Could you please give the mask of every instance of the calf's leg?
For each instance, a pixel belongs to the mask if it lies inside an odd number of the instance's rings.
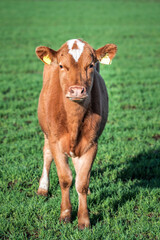
[[[92,168],[92,164],[96,155],[97,149],[97,144],[94,144],[85,154],[80,157],[72,158],[73,163],[76,171],[76,188],[78,195],[79,199],[78,216],[78,225],[79,229],[83,229],[90,226],[90,222],[89,217],[87,205],[87,194],[89,185],[91,166]]]
[[[70,192],[69,194],[70,187],[72,183],[72,174],[68,164],[68,158],[65,154],[60,151],[60,146],[59,148],[58,144],[51,144],[51,149],[56,166],[60,184],[62,197],[61,204],[61,208],[60,221],[69,222],[71,221],[71,214],[72,208],[70,200]]]
[[[44,146],[43,151],[43,160],[44,158],[43,170],[42,175],[40,179],[39,186],[37,194],[40,195],[46,196],[48,195],[49,181],[49,173],[52,160],[52,154],[49,146],[49,142],[46,136],[44,136],[45,138]]]

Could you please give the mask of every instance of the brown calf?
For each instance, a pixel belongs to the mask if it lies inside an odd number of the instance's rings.
[[[60,185],[62,194],[61,209],[60,219],[66,222],[71,221],[71,206],[69,194],[69,190],[72,183],[72,174],[68,164],[68,157],[71,157],[76,171],[76,189],[79,197],[78,220],[78,225],[81,230],[90,226],[90,223],[87,206],[87,193],[89,185],[90,173],[91,169],[97,150],[97,141],[103,130],[107,120],[108,110],[108,97],[104,81],[98,72],[99,68],[99,62],[105,64],[109,64],[116,53],[117,47],[113,44],[108,44],[98,50],[94,50],[89,44],[81,40],[75,39],[67,41],[57,52],[47,47],[41,46],[36,48],[36,55],[45,63],[43,77],[43,87],[40,95],[38,109],[38,117],[40,125],[44,134],[45,139],[43,152],[44,160],[43,172],[39,184],[38,194],[46,196],[48,194],[49,180],[49,172],[52,160],[53,158],[56,165]]]

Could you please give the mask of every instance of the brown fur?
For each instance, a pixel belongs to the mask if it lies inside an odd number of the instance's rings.
[[[69,197],[69,189],[72,183],[72,175],[68,163],[68,156],[71,156],[76,170],[76,187],[79,197],[78,222],[79,228],[82,229],[90,225],[87,206],[87,194],[91,169],[97,150],[97,142],[99,137],[104,129],[108,114],[108,97],[104,81],[98,72],[99,70],[99,64],[97,63],[107,52],[111,60],[116,52],[116,46],[113,44],[108,44],[96,51],[90,45],[82,41],[85,45],[82,53],[77,63],[68,52],[68,47],[66,42],[57,52],[47,47],[38,47],[36,50],[37,55],[43,62],[43,57],[48,55],[51,60],[51,64],[45,64],[43,78],[43,87],[40,95],[38,109],[38,117],[40,125],[45,136],[44,155],[44,168],[39,187],[38,194],[46,195],[47,188],[43,189],[41,182],[45,182],[44,175],[49,176],[49,170],[52,156],[56,165],[62,193],[61,211],[60,220],[67,221],[71,221],[71,205]],[[72,85],[75,90],[83,86],[88,96],[86,97],[83,91],[73,101],[66,97],[70,93],[69,90]],[[72,48],[77,49],[77,43],[75,42]],[[83,101],[82,96],[85,97]]]

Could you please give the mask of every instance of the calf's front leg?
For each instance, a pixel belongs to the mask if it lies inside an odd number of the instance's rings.
[[[72,208],[70,200],[70,192],[69,192],[71,184],[72,184],[72,174],[68,164],[68,158],[65,154],[61,152],[58,143],[51,143],[50,145],[55,164],[56,164],[57,171],[60,185],[61,189],[62,198],[61,203],[61,208],[60,221],[69,222],[71,221],[71,214]]]
[[[79,199],[78,216],[78,225],[79,229],[83,229],[90,226],[90,222],[89,217],[87,205],[87,195],[89,184],[90,177],[90,173],[93,162],[96,155],[97,149],[97,144],[95,143],[85,154],[80,157],[72,158],[73,163],[76,171],[76,188],[78,195]]]

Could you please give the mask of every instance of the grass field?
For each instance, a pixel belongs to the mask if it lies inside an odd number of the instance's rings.
[[[0,41],[1,45],[0,52],[0,168],[0,239],[56,239],[101,240],[160,239],[160,13],[160,1],[130,1],[124,0],[102,1],[89,0],[83,1],[74,1],[2,0],[0,4]],[[78,231],[77,226],[77,215],[78,199],[74,184],[74,180],[71,190],[71,199],[73,210],[73,223],[65,225],[59,223],[61,194],[55,164],[51,167],[49,197],[47,198],[37,196],[38,183],[42,170],[42,159],[43,135],[38,124],[37,115],[37,107],[39,94],[42,86],[42,79],[43,63],[38,60],[35,54],[35,48],[40,45],[45,45],[57,50],[65,41],[74,38],[82,38],[95,48],[99,48],[107,43],[114,43],[118,45],[118,52],[111,66],[101,66],[101,74],[106,82],[110,99],[109,120],[99,142],[99,150],[92,169],[90,185],[91,195],[88,196],[88,203],[92,228],[88,230]],[[75,180],[75,174],[71,161],[70,163]]]

